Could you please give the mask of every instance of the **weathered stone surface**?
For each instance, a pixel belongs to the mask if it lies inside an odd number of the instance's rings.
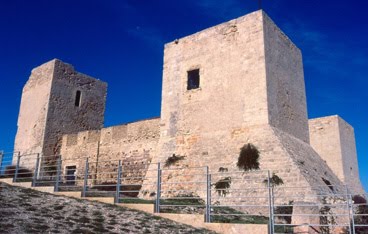
[[[18,122],[18,129],[14,149],[22,154],[42,153],[44,161],[47,157],[59,154],[61,145],[61,138],[63,134],[76,133],[80,131],[94,129],[101,129],[103,125],[107,84],[101,81],[75,71],[73,67],[55,59],[34,69],[28,81],[23,90],[22,98]],[[35,157],[31,160],[22,160],[21,163],[25,163],[30,167],[34,167]],[[79,106],[75,106],[77,90],[81,92],[81,100]]]
[[[305,90],[301,53],[298,49],[261,10],[225,23],[165,45],[161,118],[161,135],[158,147],[158,155],[152,160],[163,162],[173,154],[187,157],[178,164],[185,167],[208,166],[212,174],[218,173],[220,167],[226,167],[230,172],[239,170],[236,165],[240,149],[244,144],[251,143],[261,151],[260,170],[269,170],[281,177],[286,187],[307,187],[311,189],[295,189],[289,192],[304,195],[321,189],[327,193],[331,192],[321,177],[325,177],[337,187],[344,186],[309,144],[309,137]],[[200,68],[200,85],[198,89],[187,90],[187,71]],[[262,176],[254,175],[250,183],[240,180],[232,182],[231,189],[254,186],[256,182],[259,187],[267,176],[264,172]],[[181,185],[179,189],[194,189],[195,184],[185,186]],[[175,180],[177,175],[173,174],[164,178],[164,182],[171,179]],[[200,181],[200,176],[193,176],[184,180]],[[265,195],[267,191],[263,191],[256,195]],[[229,194],[235,197],[242,194]],[[213,183],[222,177],[218,176]],[[169,186],[165,190],[174,189]]]
[[[343,181],[355,192],[362,192],[357,165],[353,128],[339,118],[324,118],[308,121],[307,116],[305,87],[301,52],[269,18],[263,11],[258,11],[239,18],[202,31],[165,45],[162,96],[161,119],[152,119],[103,129],[103,112],[105,104],[106,84],[76,72],[70,66],[55,59],[33,70],[31,77],[24,89],[15,148],[23,153],[41,152],[45,155],[61,153],[63,161],[62,169],[65,173],[67,166],[76,166],[80,184],[84,175],[85,159],[89,157],[90,184],[116,183],[118,160],[123,162],[123,184],[142,184],[141,196],[149,196],[155,189],[158,162],[162,162],[162,195],[168,197],[177,195],[169,190],[183,191],[204,198],[206,194],[206,166],[212,175],[212,184],[228,176],[232,177],[231,189],[227,196],[233,204],[265,204],[269,202],[268,191],[264,184],[268,171],[277,174],[284,184],[274,189],[277,204],[287,204],[296,196],[303,202],[316,202],[318,194],[328,195],[345,192]],[[260,171],[239,173],[237,162],[241,146],[249,143],[255,145],[260,152]],[[199,69],[200,82],[198,88],[188,89],[188,71]],[[184,168],[180,170],[168,170],[170,166],[164,166],[167,159],[173,155],[185,157],[173,166]],[[212,190],[212,203],[223,204],[223,196]],[[82,101],[79,107],[74,105],[77,90],[82,91]],[[249,210],[247,212],[267,215],[268,209]],[[244,197],[258,197],[253,201]],[[256,188],[246,192],[243,188]],[[127,177],[139,177],[131,181]]]
[[[320,222],[319,212],[320,210],[318,206],[312,203],[306,202],[295,202],[293,208],[292,224],[297,225],[294,229],[295,234],[296,233],[303,233],[316,234],[321,233],[320,231],[320,227],[318,226],[310,226],[307,224],[313,224],[318,225]],[[300,224],[305,224],[304,226]]]
[[[330,117],[325,117],[309,120],[310,137],[312,146],[319,154],[323,160],[325,160],[328,165],[342,182],[348,185],[349,189],[356,194],[363,194],[364,190],[359,179],[359,173],[355,141],[354,130],[352,127],[339,116],[328,116]]]
[[[92,176],[94,183],[116,183],[118,163],[121,159],[123,166],[123,177],[143,177],[141,178],[135,178],[128,181],[123,181],[123,184],[142,183],[144,177],[148,166],[156,152],[157,143],[159,138],[159,119],[152,119],[97,130],[80,132],[78,134],[64,135],[61,153],[63,160],[62,168],[65,173],[67,166],[76,166],[78,178],[83,179],[85,164],[85,159],[89,156],[90,171],[92,175],[98,173],[97,177]]]

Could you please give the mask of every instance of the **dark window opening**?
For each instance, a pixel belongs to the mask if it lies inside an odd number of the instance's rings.
[[[66,169],[66,183],[69,185],[75,185],[76,177],[76,166],[67,166]]]
[[[81,91],[78,90],[76,93],[75,102],[75,106],[78,107],[80,106],[81,102]]]
[[[200,82],[200,78],[199,69],[195,69],[187,72],[188,76],[187,90],[195,89],[199,88]]]

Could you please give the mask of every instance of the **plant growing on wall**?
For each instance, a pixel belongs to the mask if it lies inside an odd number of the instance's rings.
[[[289,201],[288,205],[281,206],[277,206],[275,209],[274,213],[277,214],[277,217],[282,220],[284,220],[287,224],[291,224],[292,219],[293,207],[293,201]],[[281,216],[284,215],[286,216]]]
[[[281,185],[285,184],[284,183],[282,179],[283,178],[281,178],[277,175],[274,173],[272,173],[272,177],[270,177],[270,185],[271,187],[275,187]],[[262,182],[267,186],[268,184],[268,179],[266,179]]]
[[[185,157],[186,156],[181,156],[173,154],[171,157],[167,158],[166,162],[165,160],[165,165],[163,166],[168,167],[175,164],[175,163],[184,159]]]
[[[249,143],[247,144],[245,144],[240,150],[239,159],[238,157],[237,167],[241,170],[247,171],[254,170],[259,170],[259,159],[260,155],[259,151],[253,144]]]
[[[218,171],[221,172],[228,172],[228,168],[220,167]]]
[[[231,177],[226,177],[222,179],[221,179],[214,184],[216,190],[219,196],[221,196],[225,197],[228,192],[229,194],[229,190],[231,183]]]

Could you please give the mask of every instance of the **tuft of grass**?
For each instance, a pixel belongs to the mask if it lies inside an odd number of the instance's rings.
[[[280,186],[278,185],[283,185],[284,183],[282,179],[283,178],[281,178],[277,175],[274,173],[273,173],[271,178],[270,179],[270,185],[273,187]],[[268,179],[266,179],[262,182],[267,186],[268,186]]]
[[[218,170],[218,172],[228,172],[228,168],[220,167]]]
[[[269,218],[264,216],[259,215],[249,215],[240,211],[237,210],[230,207],[214,207],[212,213],[211,219],[213,223],[228,223],[249,224],[268,224],[269,220]]]
[[[175,163],[179,161],[184,160],[185,156],[181,156],[173,154],[171,157],[167,158],[166,162],[165,160],[165,165],[163,166],[168,167],[175,164]]]
[[[226,177],[222,179],[221,179],[214,184],[216,190],[219,196],[223,196],[225,197],[228,192],[229,194],[229,189],[231,185],[231,177]]]

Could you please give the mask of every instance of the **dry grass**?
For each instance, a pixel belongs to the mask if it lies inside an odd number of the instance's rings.
[[[210,231],[196,228],[178,223],[142,212],[112,205],[60,196],[56,196],[32,190],[0,184],[1,187],[0,192],[0,233],[215,233]]]

